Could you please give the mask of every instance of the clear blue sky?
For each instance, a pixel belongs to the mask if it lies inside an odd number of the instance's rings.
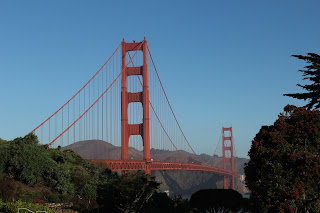
[[[287,103],[301,106],[305,103],[286,97],[281,94],[301,91],[295,84],[303,83],[301,74],[296,71],[302,68],[306,63],[289,56],[293,54],[320,53],[320,39],[319,14],[320,0],[280,0],[186,1],[93,1],[71,0],[66,1],[0,0],[0,71],[1,75],[0,92],[1,97],[0,112],[0,137],[8,140],[25,135],[68,100],[100,67],[123,39],[140,41],[145,36],[169,98],[185,133],[192,145],[198,153],[213,153],[218,141],[222,126],[232,126],[238,156],[246,157],[251,141],[262,125],[271,125]]]

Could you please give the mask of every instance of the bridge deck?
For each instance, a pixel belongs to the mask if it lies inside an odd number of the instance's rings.
[[[217,173],[225,175],[233,175],[236,177],[240,177],[240,175],[236,173],[234,173],[230,171],[215,167],[195,164],[180,163],[168,162],[150,161],[152,162],[140,161],[132,160],[128,161],[116,160],[91,159],[87,159],[87,160],[97,164],[103,164],[107,167],[113,171],[145,170],[148,164],[149,167],[150,165],[151,170],[182,170],[199,171],[203,171]]]

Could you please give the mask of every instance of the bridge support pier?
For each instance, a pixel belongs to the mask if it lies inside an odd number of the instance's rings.
[[[144,151],[144,160],[146,163],[145,172],[149,175],[151,172],[150,165],[151,160],[150,155],[150,128],[149,105],[149,94],[148,75],[147,52],[147,42],[145,38],[142,42],[138,43],[126,43],[123,39],[122,44],[122,76],[121,99],[121,138],[122,142],[121,159],[123,161],[127,161],[128,159],[129,139],[131,135],[141,135],[143,141]],[[133,102],[141,102],[143,107],[143,123],[137,124],[128,124],[128,105]],[[132,75],[141,75],[143,79],[143,92],[131,93],[127,91],[127,78]],[[143,51],[143,65],[139,67],[127,67],[126,60],[126,53],[129,51]]]
[[[226,128],[222,127],[222,135],[223,141],[222,139],[223,146],[222,144],[223,160],[223,169],[231,171],[233,174],[234,172],[234,153],[232,129],[232,127]],[[228,176],[225,175],[224,178],[224,189],[228,189],[231,187],[234,191],[235,189],[235,177],[234,175]]]

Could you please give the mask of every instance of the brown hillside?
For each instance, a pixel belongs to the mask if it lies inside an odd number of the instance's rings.
[[[212,188],[223,188],[223,176],[213,173],[194,171],[152,171],[152,175],[156,176],[156,180],[162,183],[161,188],[162,192],[168,190],[171,195],[179,194],[185,197],[190,197],[195,192],[201,189]],[[64,149],[74,149],[76,153],[87,159],[105,159],[108,157],[112,159],[120,159],[121,155],[121,147],[115,146],[107,142],[100,140],[88,140],[86,141],[79,141],[74,144],[63,148]],[[150,151],[153,160],[170,162],[169,161],[188,163],[201,164],[200,159],[205,162],[211,165],[215,165],[218,167],[222,168],[222,157],[216,155],[212,157],[206,154],[202,154],[198,156],[181,150],[177,151],[171,151],[152,149]],[[244,171],[244,165],[249,159],[235,157],[235,171],[243,175]],[[129,147],[129,155],[131,159],[140,160],[143,158],[143,152],[132,147]],[[236,190],[243,194],[247,192],[247,190],[244,183],[239,180],[236,180]],[[186,158],[181,158],[182,153]],[[210,158],[212,159],[208,162],[207,162]]]

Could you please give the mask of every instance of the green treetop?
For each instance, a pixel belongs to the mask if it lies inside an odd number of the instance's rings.
[[[309,103],[304,106],[308,109],[316,108],[320,108],[320,56],[314,53],[308,53],[307,56],[298,55],[294,55],[292,56],[303,60],[310,64],[311,65],[305,66],[306,70],[300,70],[298,71],[303,72],[304,80],[308,79],[310,81],[314,83],[309,84],[303,85],[298,84],[296,85],[300,87],[307,91],[308,92],[302,93],[283,94],[285,95],[283,96],[288,96],[293,98],[307,100],[308,102]]]

